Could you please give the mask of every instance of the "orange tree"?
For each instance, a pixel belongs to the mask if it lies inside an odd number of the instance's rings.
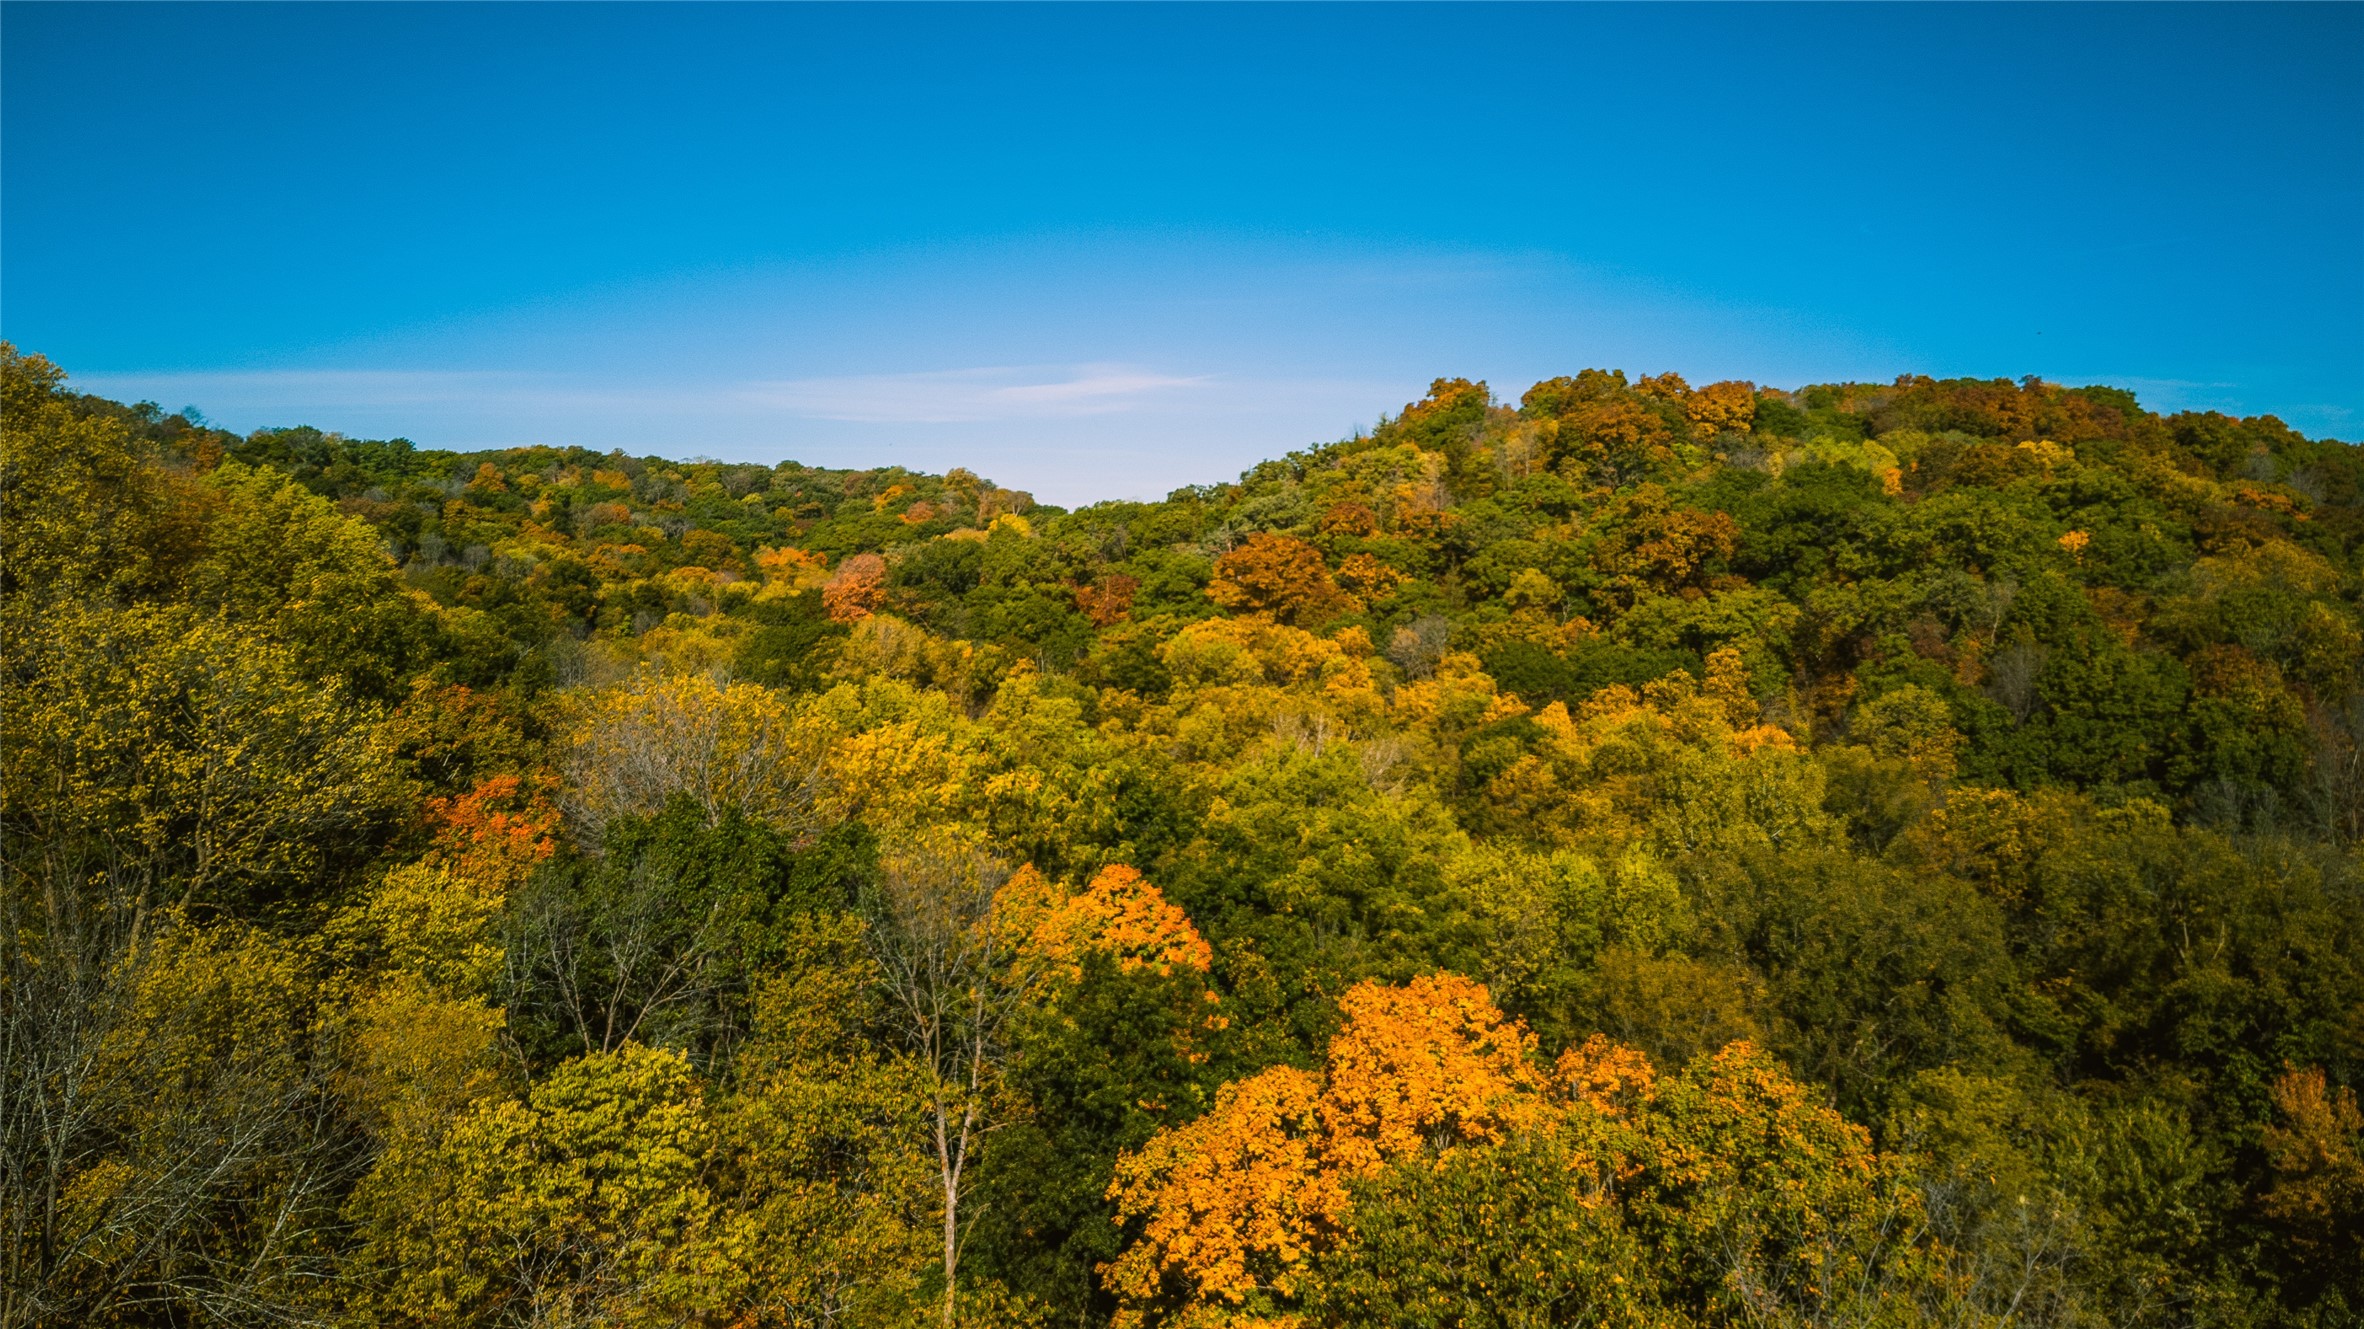
[[[1680,1076],[1662,1081],[1642,1055],[1597,1036],[1542,1070],[1526,1029],[1497,1010],[1482,984],[1441,973],[1396,988],[1365,982],[1342,1000],[1346,1020],[1319,1073],[1281,1065],[1222,1089],[1211,1112],[1119,1161],[1112,1193],[1136,1240],[1105,1272],[1122,1305],[1119,1325],[1466,1325],[1919,1323],[1932,1313],[1977,1323],[1947,1249],[1932,1238],[1903,1165],[1746,1042],[1697,1060]]]
[[[1319,550],[1300,539],[1270,532],[1257,532],[1218,559],[1208,593],[1217,604],[1236,613],[1263,614],[1292,625],[1313,627],[1337,615],[1359,609],[1359,602],[1339,588]]]
[[[1210,948],[1187,917],[1135,868],[1120,864],[1102,868],[1082,890],[1072,893],[1037,873],[1021,872],[1005,888],[1004,915],[1044,965],[1040,1000],[1021,1020],[1007,1083],[1024,1108],[981,1159],[978,1214],[966,1267],[1046,1301],[1059,1321],[1105,1320],[1114,1307],[1097,1285],[1096,1268],[1119,1255],[1113,1205],[1104,1193],[1117,1156],[1146,1144],[1160,1129],[1200,1114],[1231,1060],[1232,1030],[1212,985]]]
[[[1340,1001],[1346,1019],[1319,1074],[1283,1064],[1222,1088],[1207,1115],[1157,1136],[1118,1162],[1110,1194],[1137,1240],[1103,1272],[1124,1306],[1120,1325],[1181,1322],[1194,1315],[1284,1316],[1311,1292],[1314,1259],[1345,1236],[1351,1210],[1347,1182],[1433,1145],[1497,1141],[1531,1109],[1536,1089],[1529,1034],[1495,1007],[1483,985],[1442,973],[1395,988],[1366,981]]]

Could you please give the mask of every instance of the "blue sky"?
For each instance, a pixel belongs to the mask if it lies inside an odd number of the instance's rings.
[[[750,459],[972,468],[1056,502],[1158,494],[1375,421],[1443,374],[1482,377],[1511,399],[1533,379],[1590,365],[1785,384],[1919,372],[2120,383],[2152,405],[2276,413],[2312,434],[2364,434],[2364,6],[865,6],[7,5],[0,9],[0,334],[60,361],[86,389],[196,407],[235,429],[298,422],[455,448],[537,441]]]

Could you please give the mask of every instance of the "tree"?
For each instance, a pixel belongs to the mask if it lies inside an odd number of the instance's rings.
[[[187,597],[202,607],[263,628],[290,645],[308,673],[342,681],[353,694],[389,703],[406,694],[411,678],[428,660],[440,623],[408,594],[377,536],[370,528],[281,474],[228,461],[205,478],[211,510],[204,531],[205,551],[187,570]]]
[[[1458,492],[1481,493],[1492,479],[1482,461],[1481,440],[1493,416],[1492,395],[1486,383],[1459,378],[1434,379],[1425,398],[1407,405],[1394,421],[1383,424],[1379,435],[1391,441],[1402,439],[1443,460],[1444,479]]]
[[[1047,897],[1056,890],[1036,874],[1015,882],[1002,907],[1013,924],[1027,928],[1023,942],[1037,962],[1055,966],[1071,980],[1080,978],[1087,952],[1107,953],[1124,972],[1148,969],[1163,977],[1182,969],[1204,975],[1210,965],[1211,951],[1183,911],[1173,905],[1133,867],[1119,864],[1101,868],[1083,892],[1063,900],[1026,898],[1035,882]]]
[[[1123,1302],[1119,1325],[1319,1323],[1389,1326],[1814,1323],[1916,1324],[1933,1314],[1976,1323],[1948,1250],[1931,1237],[1906,1169],[1747,1043],[1735,1043],[1663,1082],[1643,1055],[1595,1036],[1542,1071],[1525,1030],[1496,1011],[1480,986],[1442,974],[1397,988],[1364,983],[1347,995],[1347,1019],[1320,1075],[1281,1065],[1224,1088],[1205,1118],[1164,1132],[1119,1164],[1112,1190],[1135,1241],[1105,1272]]]
[[[326,1313],[341,1198],[353,1178],[355,1150],[305,1035],[310,995],[295,948],[241,924],[188,927],[177,917],[154,921],[137,951],[115,957],[106,980],[74,988],[19,960],[8,965],[0,1004],[0,1308],[0,1323],[38,1324],[316,1319]]]
[[[504,919],[512,1034],[528,1057],[541,1062],[641,1042],[684,1050],[703,1068],[728,1064],[732,1046],[745,1029],[748,993],[778,946],[777,937],[804,913],[849,904],[861,851],[840,833],[809,847],[728,805],[713,825],[687,796],[679,796],[655,817],[625,816],[608,821],[597,854],[560,859],[515,894]]]
[[[319,687],[286,648],[226,624],[170,609],[102,609],[60,605],[43,615],[40,632],[19,639],[9,658],[10,685],[0,703],[7,839],[29,851],[8,854],[9,898],[45,915],[45,930],[107,917],[135,938],[152,912],[167,907],[245,911],[318,892],[390,827],[398,797],[386,733],[337,689]]]
[[[744,1268],[743,1308],[757,1323],[802,1326],[909,1324],[923,1311],[920,1284],[937,1246],[931,1223],[937,1179],[924,1084],[913,1062],[888,1055],[870,1037],[883,1015],[882,992],[858,916],[820,912],[801,921],[789,936],[782,963],[756,991],[752,1032],[735,1062],[736,1089],[717,1115],[718,1140],[728,1160],[718,1195],[733,1211],[719,1244]]]
[[[714,1144],[704,1091],[680,1055],[629,1044],[565,1063],[520,1101],[502,1097],[462,1114],[408,1189],[376,1197],[383,1222],[401,1227],[392,1280],[374,1309],[397,1322],[430,1323],[459,1317],[482,1324],[532,1325],[556,1322],[667,1323],[709,1306],[730,1272],[707,1262],[720,1256],[709,1239],[717,1218],[714,1197],[701,1180]]]
[[[578,703],[567,759],[569,812],[580,829],[596,841],[609,819],[624,815],[655,816],[677,796],[689,797],[712,826],[731,808],[795,834],[817,829],[825,735],[768,688],[694,673],[668,674],[646,669],[622,685],[591,694]]]
[[[61,387],[66,375],[50,362],[0,341],[0,522],[8,530],[8,557],[0,568],[0,594],[42,599],[83,596],[115,602],[170,592],[200,548],[206,508],[203,491],[161,465],[157,449],[118,420],[77,412]]]
[[[1260,530],[1217,560],[1208,595],[1218,605],[1235,613],[1267,615],[1282,623],[1310,628],[1360,607],[1357,601],[1339,588],[1318,548],[1290,536]]]
[[[0,348],[0,1319],[106,1324],[576,1322],[881,1328],[925,1317],[984,1324],[1778,1326],[2183,1323],[2311,1329],[2355,1319],[2361,898],[2363,451],[2261,419],[2148,414],[2124,391],[1914,378],[1774,390],[1592,369],[1535,384],[1511,413],[1481,383],[1445,378],[1395,420],[1154,502],[1042,510],[971,475],[739,465],[534,446],[461,454],[295,428],[239,438],[160,408],[74,393],[46,360]]]
[[[1676,507],[1660,487],[1646,484],[1618,504],[1619,527],[1594,555],[1595,564],[1621,598],[1630,602],[1646,594],[1674,594],[1705,589],[1712,569],[1732,558],[1738,547],[1740,527],[1730,514]]]
[[[1396,986],[1360,983],[1340,1001],[1346,1022],[1330,1046],[1323,1075],[1279,1065],[1223,1089],[1206,1117],[1159,1134],[1140,1151],[1120,1159],[1111,1189],[1121,1221],[1139,1226],[1136,1241],[1104,1271],[1125,1307],[1120,1326],[1175,1322],[1202,1311],[1235,1310],[1248,1317],[1284,1315],[1309,1288],[1315,1257],[1342,1238],[1350,1208],[1347,1183],[1430,1145],[1498,1140],[1524,1118],[1538,1081],[1527,1061],[1532,1039],[1496,1009],[1482,986],[1447,973]]]
[[[1039,965],[1001,918],[1008,888],[1027,891],[1030,872],[1013,879],[1000,865],[973,848],[943,838],[909,844],[883,857],[876,886],[863,905],[884,999],[884,1019],[904,1064],[918,1081],[936,1171],[941,1220],[942,1322],[948,1329],[954,1322],[963,1223],[961,1203],[975,1183],[972,1166],[985,1138],[1009,1120],[1003,1074],[1011,1053],[1014,1024],[1039,982]]]
[[[1019,1022],[1008,1080],[1024,1111],[982,1159],[975,1260],[1006,1283],[1046,1300],[1061,1317],[1104,1320],[1115,1308],[1094,1273],[1119,1253],[1114,1211],[1105,1194],[1117,1155],[1143,1146],[1161,1127],[1197,1116],[1228,1062],[1230,1020],[1211,983],[1209,948],[1186,917],[1131,867],[1112,864],[1074,895],[1044,879],[1032,908],[1012,896],[1008,913],[1046,964],[1041,995]]]
[[[551,849],[547,836],[502,813],[485,811],[505,780],[453,810],[428,861],[395,869],[325,928],[326,957],[336,966],[326,983],[321,1040],[335,1051],[337,1093],[371,1138],[375,1157],[346,1200],[345,1211],[359,1238],[341,1268],[352,1305],[380,1317],[422,1319],[451,1308],[453,1283],[462,1271],[452,1263],[445,1223],[459,1222],[452,1134],[487,1105],[507,1098],[500,1045],[506,1021],[493,1002],[503,964],[498,917],[508,894]]]
[[[1672,432],[1659,414],[1633,401],[1614,399],[1582,406],[1561,420],[1559,436],[1564,468],[1574,478],[1591,479],[1612,489],[1620,489],[1661,473],[1673,463]]]
[[[1697,1061],[1679,1077],[1663,1081],[1643,1057],[1596,1037],[1564,1054],[1554,1069],[1548,1107],[1503,1140],[1406,1157],[1353,1188],[1352,1235],[1324,1258],[1313,1302],[1320,1322],[1425,1329],[1465,1326],[1985,1323],[1953,1271],[1953,1253],[1932,1239],[1903,1166],[1872,1151],[1867,1133],[1809,1102],[1803,1088],[1744,1043]]]
[[[1922,685],[1906,684],[1887,691],[1861,705],[1854,716],[1852,737],[1881,757],[1901,760],[1931,784],[1942,785],[1956,773],[1962,737],[1952,726],[1951,710],[1944,698]]]
[[[2350,1296],[2356,1295],[2353,1273],[2364,1258],[2364,1118],[2352,1088],[2329,1085],[2321,1067],[2292,1067],[2270,1087],[2276,1119],[2265,1131],[2265,1145],[2273,1179],[2261,1202],[2266,1215],[2290,1229],[2298,1245],[2322,1261],[2324,1270],[2347,1269]]]
[[[34,1318],[74,1319],[117,1297],[173,1315],[289,1304],[313,1267],[305,1246],[334,1213],[346,1155],[319,1068],[299,1042],[311,993],[289,943],[246,930],[241,920],[313,910],[393,831],[400,792],[381,728],[303,672],[285,646],[180,610],[52,605],[36,633],[13,640],[0,716],[0,1116],[0,1219],[7,1221],[9,1287]],[[282,1200],[284,1227],[249,1228]]]
[[[875,554],[861,553],[846,559],[822,590],[823,602],[832,621],[854,622],[878,610],[885,602],[887,569],[884,560]]]
[[[1691,422],[1694,438],[1709,439],[1728,433],[1746,436],[1751,431],[1757,405],[1755,388],[1750,383],[1738,381],[1725,381],[1707,385],[1699,389],[1685,401],[1685,414]]]

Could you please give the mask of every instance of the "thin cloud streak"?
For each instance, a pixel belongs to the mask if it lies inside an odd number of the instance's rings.
[[[666,410],[688,404],[699,394],[693,389],[620,387],[594,376],[523,371],[310,369],[305,370],[205,371],[74,375],[73,387],[122,399],[190,403],[241,430],[335,421],[351,413],[413,408],[434,413],[480,412],[499,419],[544,412],[566,413]]]
[[[593,408],[709,415],[719,403],[733,403],[757,413],[793,419],[886,424],[946,424],[1057,419],[1132,411],[1175,392],[1220,386],[1215,375],[1173,375],[1130,366],[987,367],[906,373],[621,388],[605,377],[537,371],[345,370],[215,371],[78,375],[74,383],[82,389],[130,399],[193,401],[212,413],[295,418],[311,413],[417,406],[504,416],[547,410],[570,416]]]
[[[1150,398],[1215,385],[1213,375],[1179,376],[1123,366],[1086,366],[1066,369],[992,367],[930,372],[809,378],[762,383],[739,392],[740,399],[806,418],[861,423],[968,423],[1108,414],[1138,409]]]

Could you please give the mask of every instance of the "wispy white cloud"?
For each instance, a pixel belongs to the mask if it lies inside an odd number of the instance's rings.
[[[1134,366],[983,367],[921,372],[640,386],[600,376],[546,372],[403,370],[284,370],[78,375],[76,387],[108,395],[197,404],[216,415],[285,415],[416,406],[513,416],[549,412],[686,410],[705,415],[721,405],[736,414],[874,424],[947,424],[1066,418],[1132,411],[1182,392],[1216,385],[1212,375],[1177,375]]]
[[[751,384],[737,394],[744,401],[774,407],[799,417],[861,423],[912,424],[968,423],[1109,414],[1133,410],[1172,393],[1212,385],[1212,376],[1177,376],[1129,366],[1098,365],[1066,367],[987,367],[912,373],[861,375],[780,380]]]
[[[171,409],[177,402],[195,405],[215,421],[238,429],[308,423],[324,426],[357,417],[373,420],[413,415],[422,424],[466,417],[510,424],[594,414],[638,414],[679,408],[713,393],[679,385],[642,385],[589,375],[519,371],[291,369],[75,375],[72,387],[124,400],[147,399]]]
[[[299,369],[76,374],[71,382],[74,388],[106,395],[159,401],[204,398],[208,403],[221,400],[354,401],[393,404],[443,402],[456,396],[477,397],[519,392],[536,376],[492,371],[323,370]]]

